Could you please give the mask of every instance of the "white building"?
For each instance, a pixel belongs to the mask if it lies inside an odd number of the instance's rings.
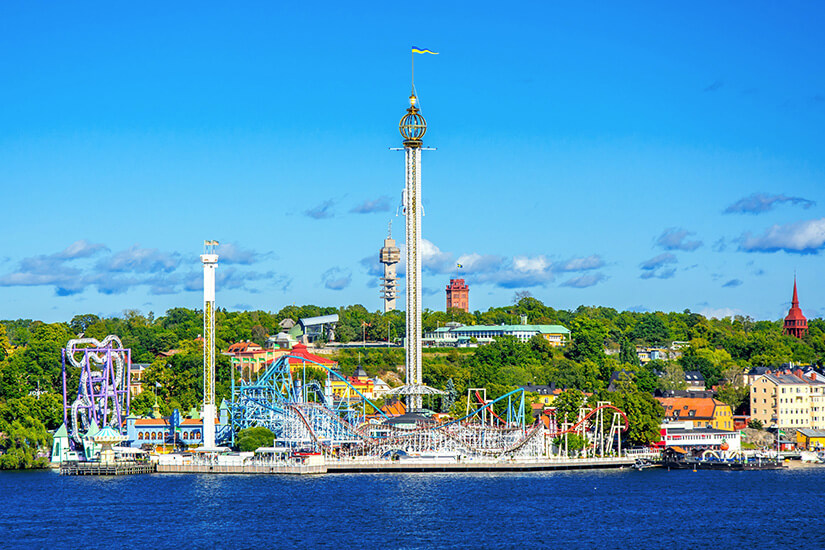
[[[693,448],[698,447],[718,449],[724,444],[728,445],[728,450],[736,451],[741,449],[740,433],[736,431],[726,431],[709,428],[694,428],[692,422],[673,422],[661,424],[661,437],[665,447],[672,447]]]

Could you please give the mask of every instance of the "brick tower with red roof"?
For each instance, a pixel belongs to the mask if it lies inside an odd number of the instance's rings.
[[[469,312],[469,288],[464,279],[450,279],[450,283],[446,288],[446,308],[448,312],[450,308],[455,308],[464,310],[465,312]]]
[[[783,334],[790,335],[800,339],[808,333],[808,329],[807,320],[799,307],[799,303],[797,291],[796,278],[794,278],[794,286],[793,291],[792,304],[788,314],[784,320]]]

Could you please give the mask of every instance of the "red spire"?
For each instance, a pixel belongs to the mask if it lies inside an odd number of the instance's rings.
[[[794,308],[798,308],[799,300],[798,301],[797,288],[796,277],[794,277],[794,285],[792,301],[792,307]]]
[[[808,331],[807,320],[799,307],[799,303],[797,290],[796,275],[794,278],[794,287],[792,301],[792,305],[784,321],[783,334],[791,335],[801,339]]]

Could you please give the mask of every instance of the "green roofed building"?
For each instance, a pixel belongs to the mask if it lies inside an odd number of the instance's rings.
[[[522,342],[526,342],[537,335],[547,340],[553,346],[564,346],[570,338],[570,330],[560,325],[539,325],[533,324],[503,325],[461,325],[457,323],[449,323],[444,327],[440,327],[434,331],[426,333],[423,340],[424,344],[439,346],[462,346],[474,341],[481,345],[492,342],[496,338],[511,336]]]

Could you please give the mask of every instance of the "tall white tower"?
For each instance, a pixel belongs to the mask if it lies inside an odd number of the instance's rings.
[[[392,237],[392,223],[390,220],[387,237],[384,241],[384,246],[380,249],[379,256],[379,260],[384,266],[384,274],[381,285],[381,296],[384,302],[384,313],[395,310],[396,306],[397,284],[396,265],[400,260],[400,250],[396,245],[395,241]]]
[[[219,241],[207,240],[204,244],[204,254],[200,255],[203,266],[203,287],[204,297],[203,320],[203,361],[204,365],[203,380],[203,410],[202,414],[203,426],[203,448],[215,448],[215,421],[216,415],[215,392],[215,271],[217,267],[218,257],[215,251]]]
[[[409,410],[416,410],[422,407],[421,393],[418,389],[422,384],[422,350],[421,259],[420,255],[421,233],[421,157],[422,139],[426,132],[426,122],[416,106],[417,99],[414,93],[410,95],[410,106],[398,125],[404,142],[406,172],[404,196],[404,213],[406,217],[406,356],[405,372],[409,398],[407,405]]]

